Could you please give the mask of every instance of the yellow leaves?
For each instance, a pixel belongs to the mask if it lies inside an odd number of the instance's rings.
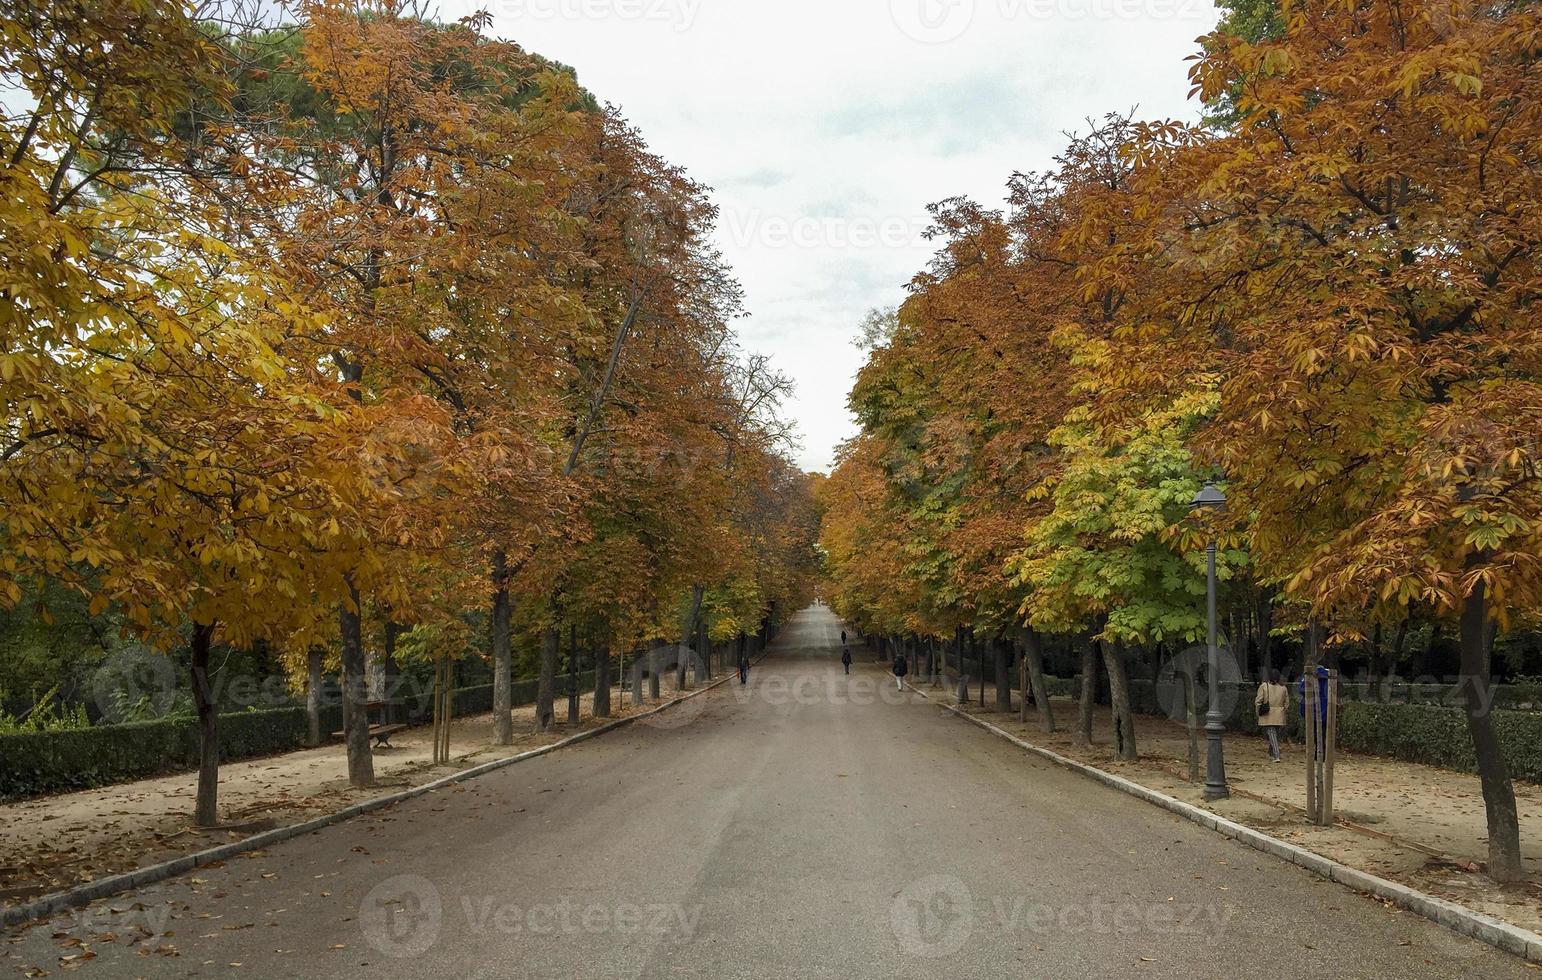
[[[1482,94],[1482,80],[1474,75],[1463,74],[1455,72],[1448,72],[1446,77],[1458,93],[1467,96],[1476,97]]]
[[[34,381],[39,375],[37,365],[32,358],[13,353],[11,354],[0,354],[0,380],[9,383],[15,381]]]
[[[1267,76],[1276,76],[1287,75],[1295,69],[1295,61],[1291,51],[1284,47],[1276,46],[1264,48],[1257,62],[1257,68],[1260,73]]]

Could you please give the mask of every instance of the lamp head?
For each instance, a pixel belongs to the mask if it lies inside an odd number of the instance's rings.
[[[1223,491],[1217,487],[1214,481],[1207,481],[1204,486],[1195,496],[1190,507],[1196,510],[1205,509],[1219,509],[1224,507],[1227,499]]]

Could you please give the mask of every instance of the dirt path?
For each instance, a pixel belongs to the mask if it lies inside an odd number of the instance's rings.
[[[1068,730],[1077,716],[1071,700],[1051,700],[1058,732],[1045,734],[1032,714],[1027,725],[974,703],[969,710],[1032,743],[1112,772],[1352,866],[1415,887],[1535,931],[1542,931],[1542,786],[1521,782],[1515,783],[1524,855],[1532,879],[1528,885],[1501,889],[1476,871],[1487,854],[1486,820],[1478,776],[1368,755],[1340,753],[1335,770],[1335,807],[1339,825],[1318,828],[1305,822],[1306,756],[1303,745],[1285,745],[1281,764],[1270,763],[1264,738],[1228,733],[1225,742],[1227,773],[1234,795],[1226,801],[1205,802],[1200,785],[1188,783],[1187,729],[1165,717],[1139,716],[1136,725],[1140,761],[1128,764],[1113,757],[1111,717],[1105,707],[1096,711],[1093,746],[1076,749]]]
[[[495,745],[491,713],[456,719],[452,725],[452,762],[436,766],[432,762],[431,727],[406,729],[391,738],[391,747],[374,751],[375,787],[355,790],[347,784],[345,752],[342,744],[229,763],[221,767],[220,810],[223,826],[217,829],[196,829],[191,822],[197,773],[187,772],[95,789],[0,805],[0,824],[6,828],[0,843],[0,901],[8,905],[92,879],[152,864],[273,828],[303,821],[393,791],[425,783],[471,766],[529,751],[607,721],[592,718],[592,691],[581,696],[581,721],[577,728],[566,727],[566,694],[557,697],[557,725],[548,733],[536,733],[534,705],[514,708],[515,741],[509,746]],[[613,719],[633,712],[623,691],[612,689]],[[674,695],[666,678],[664,699]]]

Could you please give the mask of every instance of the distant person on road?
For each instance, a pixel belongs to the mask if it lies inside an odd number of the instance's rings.
[[[738,672],[740,681],[742,685],[747,683],[747,675],[749,667],[749,661],[746,653],[741,653],[738,660]]]
[[[1280,734],[1286,723],[1289,700],[1288,688],[1280,681],[1279,671],[1268,669],[1265,680],[1260,684],[1255,699],[1259,725],[1267,736],[1271,760],[1276,763],[1281,762]]]
[[[844,647],[847,643],[847,632],[843,629],[841,632],[841,641]]]
[[[850,668],[853,661],[849,648],[843,647],[843,651],[841,659],[846,674],[850,674]]]
[[[897,685],[897,689],[904,690],[904,678],[908,672],[908,667],[907,658],[901,654],[895,656],[893,663],[893,672],[896,678]]]

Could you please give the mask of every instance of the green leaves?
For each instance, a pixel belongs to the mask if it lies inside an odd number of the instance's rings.
[[[1204,583],[1202,557],[1180,550],[1175,530],[1189,518],[1190,503],[1202,483],[1186,444],[1199,421],[1216,403],[1213,393],[1149,415],[1132,428],[1116,432],[1096,429],[1080,412],[1051,436],[1063,459],[1060,473],[1048,495],[1054,509],[1025,528],[1026,546],[1009,561],[1017,582],[1028,593],[1021,610],[1033,626],[1052,632],[1098,631],[1109,640],[1144,643],[1197,638],[1202,632]],[[1227,554],[1221,563],[1225,575],[1240,557]]]

